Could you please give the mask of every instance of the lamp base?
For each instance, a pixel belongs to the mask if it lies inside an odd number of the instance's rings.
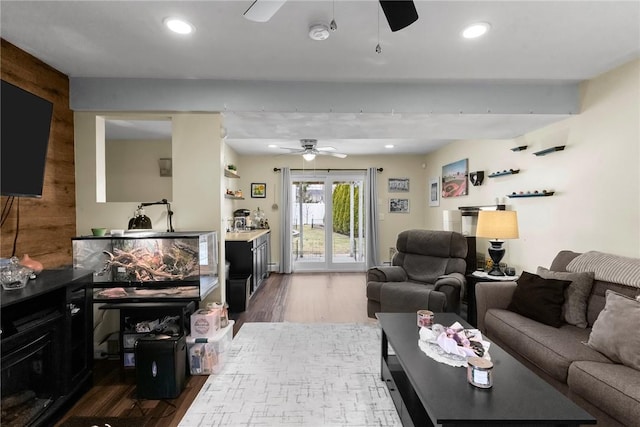
[[[493,264],[492,268],[487,274],[491,276],[505,276],[504,272],[502,272],[499,265],[506,251],[502,246],[504,242],[499,240],[490,240],[491,245],[488,249],[489,255],[492,260]]]

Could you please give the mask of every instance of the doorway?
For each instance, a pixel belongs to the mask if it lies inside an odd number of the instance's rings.
[[[364,221],[365,215],[363,202],[365,175],[364,171],[343,172],[314,172],[313,174],[292,172],[291,197],[292,250],[293,272],[308,271],[365,271],[365,250]]]

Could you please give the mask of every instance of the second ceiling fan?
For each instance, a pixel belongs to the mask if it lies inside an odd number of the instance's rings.
[[[394,32],[402,29],[410,25],[418,19],[417,11],[413,0],[378,0],[381,6],[392,31]],[[255,0],[244,13],[244,17],[252,21],[259,22],[268,22],[284,4],[288,0]]]
[[[300,149],[284,147],[278,147],[289,151],[289,154],[300,154],[307,161],[311,161],[315,159],[316,155],[322,155],[331,156],[339,158],[346,158],[347,154],[335,152],[335,148],[330,146],[318,147],[317,144],[317,139],[300,139],[301,148]]]

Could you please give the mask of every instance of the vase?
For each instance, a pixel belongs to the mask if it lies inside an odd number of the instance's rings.
[[[43,269],[43,264],[40,262],[31,258],[30,258],[28,254],[24,254],[22,259],[20,261],[20,265],[21,265],[30,269],[35,273],[33,274],[39,274]]]

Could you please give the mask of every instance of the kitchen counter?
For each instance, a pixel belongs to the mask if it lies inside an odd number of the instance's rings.
[[[270,229],[258,229],[254,230],[250,230],[239,232],[226,232],[225,239],[227,241],[233,241],[250,242],[270,232]]]

